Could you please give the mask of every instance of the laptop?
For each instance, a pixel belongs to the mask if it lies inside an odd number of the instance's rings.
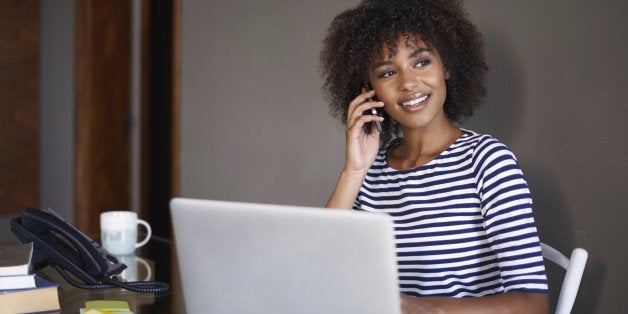
[[[400,313],[400,303],[392,221],[388,215],[363,212],[292,206],[175,198],[170,203],[185,311],[189,313],[240,314],[250,313],[263,314],[315,314],[354,313],[367,314]]]

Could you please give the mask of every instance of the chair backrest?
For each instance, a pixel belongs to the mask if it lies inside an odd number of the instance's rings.
[[[542,253],[545,258],[557,264],[566,270],[566,272],[561,288],[557,303],[556,312],[558,314],[570,313],[574,303],[588,256],[587,251],[581,248],[576,248],[572,251],[570,259],[568,258],[559,251],[544,243],[541,243]]]

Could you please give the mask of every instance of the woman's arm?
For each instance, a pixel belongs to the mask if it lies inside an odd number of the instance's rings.
[[[402,314],[427,313],[462,313],[469,314],[478,313],[482,314],[499,313],[524,313],[528,314],[543,313],[548,313],[548,299],[546,294],[538,293],[514,292],[508,292],[503,294],[480,297],[457,298],[451,297],[416,297],[405,294],[401,294],[401,298]]]
[[[341,209],[351,209],[355,201],[366,173],[343,171],[341,173],[337,183],[328,201],[325,206],[326,208]]]
[[[523,287],[540,292],[509,292],[481,297],[415,297],[405,294],[401,294],[402,314],[419,313],[548,313],[547,287],[544,272],[542,257],[531,208],[532,201],[523,175],[513,154],[502,144],[490,137],[479,144],[475,151],[479,165],[477,172],[481,174],[478,188],[481,193],[482,213],[485,220],[484,226],[498,260],[498,264],[502,273],[505,290]]]
[[[364,130],[364,125],[368,122],[379,121],[383,121],[383,118],[375,115],[364,115],[363,112],[374,107],[382,107],[384,103],[369,101],[365,100],[374,96],[375,92],[371,91],[359,95],[350,103],[347,115],[348,116],[346,130],[346,156],[345,165],[339,177],[337,184],[326,205],[327,208],[346,209],[352,208],[360,188],[369,168],[376,158],[379,147],[379,132],[373,124],[370,134],[366,134]]]

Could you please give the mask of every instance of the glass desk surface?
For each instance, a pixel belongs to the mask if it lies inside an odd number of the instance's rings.
[[[59,299],[62,313],[79,313],[81,308],[85,308],[85,302],[95,300],[115,300],[128,302],[130,309],[133,313],[180,313],[179,303],[178,272],[171,262],[174,252],[171,244],[157,243],[151,243],[147,250],[138,250],[137,255],[151,257],[126,256],[118,257],[128,268],[119,275],[129,281],[146,280],[154,280],[169,283],[171,294],[164,296],[156,296],[151,293],[140,293],[132,292],[119,288],[115,288],[88,290],[74,287],[63,278],[56,270],[49,266],[37,271],[39,275],[59,284]],[[156,265],[155,260],[159,261]]]

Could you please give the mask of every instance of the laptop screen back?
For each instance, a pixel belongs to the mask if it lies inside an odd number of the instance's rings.
[[[388,216],[371,213],[280,205],[258,204],[175,198],[170,202],[186,312],[194,313],[317,313],[399,313],[400,308],[392,222]]]

